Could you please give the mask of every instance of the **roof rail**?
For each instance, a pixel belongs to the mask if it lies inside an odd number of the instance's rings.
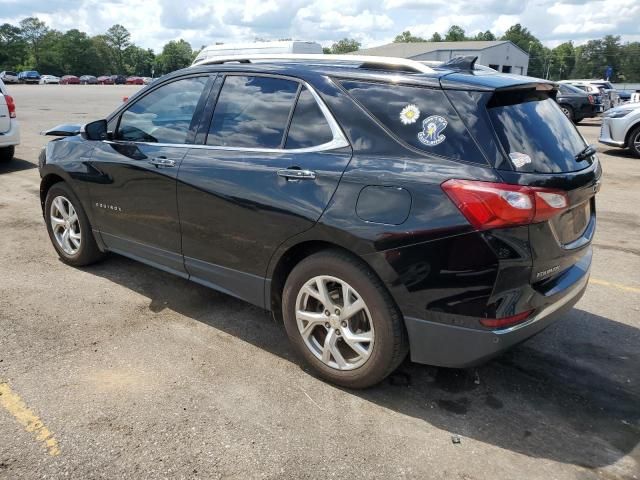
[[[353,55],[313,54],[252,54],[248,55],[239,55],[217,56],[207,58],[194,62],[192,66],[196,66],[216,64],[222,64],[230,62],[250,63],[254,61],[284,60],[320,62],[325,63],[359,63],[361,68],[392,70],[400,70],[409,71],[417,73],[435,73],[434,69],[417,61],[401,58],[375,56]]]

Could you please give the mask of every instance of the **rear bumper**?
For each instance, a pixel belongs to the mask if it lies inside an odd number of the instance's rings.
[[[540,332],[560,317],[581,298],[588,284],[591,256],[587,255],[584,259],[579,278],[566,288],[541,300],[541,304],[530,319],[523,323],[503,330],[483,330],[463,327],[410,317],[405,317],[405,323],[410,341],[411,361],[450,368],[465,368],[480,364],[494,356]]]
[[[5,147],[19,145],[20,141],[20,131],[18,122],[15,119],[11,121],[11,127],[9,131],[0,134],[0,148]]]

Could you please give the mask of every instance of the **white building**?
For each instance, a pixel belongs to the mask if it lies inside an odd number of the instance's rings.
[[[457,42],[427,42],[405,43],[393,43],[371,48],[363,49],[352,53],[360,55],[368,55],[396,57],[420,61],[446,61],[458,56],[478,56],[477,64],[488,66],[501,72],[526,75],[528,70],[529,54],[510,41],[459,41]]]

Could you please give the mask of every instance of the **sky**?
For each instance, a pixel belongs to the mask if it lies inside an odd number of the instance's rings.
[[[195,48],[220,42],[228,43],[253,41],[257,38],[272,40],[287,38],[316,41],[326,46],[344,37],[357,38],[365,48],[391,42],[395,36],[405,30],[427,38],[437,31],[442,34],[453,24],[461,25],[469,35],[488,29],[500,36],[511,24],[522,23],[549,48],[571,39],[577,44],[609,34],[620,35],[624,41],[640,41],[640,0],[610,0],[600,1],[578,0],[478,0],[470,1],[448,0],[146,0],[0,0],[0,22],[16,24],[24,17],[37,16],[51,27],[63,31],[75,28],[92,35],[103,33],[113,24],[120,23],[131,32],[134,44],[159,51],[168,40],[184,38]]]

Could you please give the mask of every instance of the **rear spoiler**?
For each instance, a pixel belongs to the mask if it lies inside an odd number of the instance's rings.
[[[452,70],[465,71],[473,71],[477,60],[479,56],[458,56],[453,58],[439,66],[439,68],[444,68]]]

